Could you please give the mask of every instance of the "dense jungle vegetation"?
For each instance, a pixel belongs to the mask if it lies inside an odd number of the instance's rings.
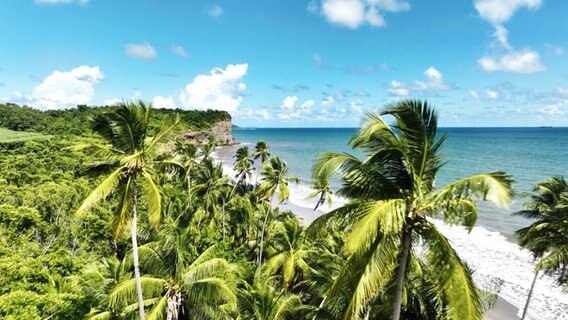
[[[315,159],[313,185],[319,206],[329,201],[331,174],[339,174],[344,186],[336,193],[349,199],[347,204],[320,217],[308,226],[302,225],[293,213],[280,210],[276,204],[287,201],[290,185],[298,180],[289,175],[286,162],[271,153],[268,145],[260,140],[252,150],[240,146],[234,157],[235,177],[227,177],[212,157],[216,144],[213,136],[206,145],[196,146],[175,138],[175,130],[207,128],[216,121],[230,117],[225,112],[207,111],[154,110],[142,103],[130,103],[117,107],[87,108],[43,112],[10,104],[0,105],[0,127],[43,134],[0,143],[0,318],[8,319],[356,319],[480,319],[491,304],[491,292],[475,286],[469,269],[447,240],[427,218],[437,215],[449,223],[474,227],[477,211],[474,200],[492,199],[499,204],[507,203],[512,195],[512,178],[499,171],[464,178],[438,189],[432,186],[443,159],[438,152],[444,138],[437,134],[436,114],[430,106],[421,101],[402,101],[387,107],[381,115],[371,114],[349,144],[365,152],[364,160],[347,154],[324,153]],[[543,258],[560,244],[543,244],[527,228],[524,233],[527,246],[535,245],[535,255]],[[545,211],[548,218],[556,204],[549,204],[546,210],[529,208],[524,214],[536,216]],[[542,263],[543,270],[565,266],[566,258],[558,265]],[[394,125],[384,121],[384,116],[393,117]]]

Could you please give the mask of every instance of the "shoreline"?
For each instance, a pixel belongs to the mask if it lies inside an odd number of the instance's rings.
[[[494,309],[488,311],[485,316],[485,320],[505,320],[510,319],[519,320],[533,276],[534,262],[529,252],[521,248],[513,241],[512,237],[496,231],[490,231],[482,227],[474,227],[472,231],[468,233],[463,227],[446,225],[443,221],[432,219],[440,230],[450,241],[460,256],[474,271],[474,280],[480,288],[488,287],[494,279],[503,280],[503,286]],[[529,311],[526,319],[551,320],[568,320],[568,294],[554,284],[554,280],[549,276],[541,275],[537,283]],[[291,210],[303,224],[307,225],[318,216],[343,204],[344,200],[334,197],[334,201],[331,207],[325,204],[314,213],[315,199],[306,200],[305,196],[310,192],[309,186],[300,184],[290,186],[290,199],[284,204],[275,205],[284,210]],[[229,159],[236,148],[222,147],[215,152],[216,159],[221,163]],[[234,174],[231,163],[223,164],[223,170],[231,179]],[[241,145],[250,145],[245,142]]]

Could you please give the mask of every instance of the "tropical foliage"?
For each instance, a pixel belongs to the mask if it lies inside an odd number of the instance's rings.
[[[216,140],[212,138],[202,145],[189,144],[176,131],[191,128],[206,128],[229,114],[213,111],[156,110],[141,102],[97,109],[81,106],[76,109],[43,112],[13,105],[0,105],[0,127],[43,134],[40,139],[23,139],[0,144],[0,319],[265,319],[390,319],[397,309],[402,319],[480,319],[483,313],[482,294],[473,281],[470,270],[430,218],[435,217],[471,228],[475,224],[477,200],[505,203],[511,198],[511,178],[500,171],[464,178],[441,188],[433,185],[443,160],[439,152],[444,140],[437,133],[436,113],[424,102],[404,101],[387,107],[382,114],[371,114],[350,143],[365,159],[345,154],[323,153],[316,161],[312,186],[317,212],[326,211],[334,192],[348,199],[346,204],[324,215],[308,226],[289,211],[282,210],[280,205],[290,199],[290,185],[299,181],[289,173],[287,162],[273,153],[265,141],[259,141],[253,148],[236,147],[232,173],[229,177],[214,159]],[[534,218],[550,225],[545,247],[543,234],[526,231],[536,257],[544,261],[562,246],[553,235],[562,232],[563,203],[527,206]],[[337,172],[343,186],[337,192],[331,188],[330,177]],[[541,267],[559,276],[567,262],[556,267]],[[534,203],[549,195],[539,194]]]

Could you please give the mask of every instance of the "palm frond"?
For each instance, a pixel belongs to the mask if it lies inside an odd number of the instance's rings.
[[[141,171],[141,173],[143,178],[142,183],[142,187],[148,209],[148,215],[150,223],[154,226],[158,226],[160,224],[162,217],[162,209],[161,194],[159,189],[154,182],[152,175],[147,168]]]
[[[75,214],[80,215],[88,211],[97,203],[101,201],[107,197],[116,187],[119,183],[121,178],[121,169],[118,169],[113,172],[95,188],[87,198],[83,202]]]
[[[415,229],[421,234],[427,252],[426,259],[428,260],[429,268],[433,270],[432,277],[444,295],[447,308],[447,315],[449,319],[482,319],[483,315],[483,305],[480,293],[471,276],[471,272],[467,265],[463,262],[447,240],[431,222],[424,221],[422,227]]]

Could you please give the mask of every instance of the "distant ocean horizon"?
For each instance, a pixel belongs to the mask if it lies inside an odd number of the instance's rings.
[[[475,174],[498,171],[503,171],[511,175],[516,182],[514,187],[517,194],[509,208],[499,208],[484,202],[478,203],[479,215],[476,227],[470,232],[461,227],[444,225],[441,221],[434,220],[440,230],[450,241],[459,254],[474,271],[474,277],[480,286],[488,286],[495,281],[504,281],[500,295],[522,311],[534,272],[535,262],[530,252],[517,246],[514,236],[515,231],[530,224],[530,220],[511,214],[522,208],[522,204],[529,199],[521,195],[530,192],[535,184],[549,177],[561,175],[568,178],[568,127],[452,127],[439,128],[439,132],[448,136],[442,151],[445,156],[446,163],[438,173],[436,185],[442,186],[454,180]],[[245,129],[235,128],[232,133],[239,145],[220,148],[217,153],[227,173],[234,175],[232,171],[233,155],[237,148],[247,145],[252,152],[257,141],[264,140],[269,145],[271,153],[287,161],[289,166],[289,174],[300,178],[300,184],[291,186],[291,196],[289,201],[296,214],[310,220],[319,213],[312,212],[313,203],[304,199],[309,192],[312,163],[318,154],[325,151],[346,152],[362,157],[362,153],[353,151],[347,143],[358,128],[255,128]],[[568,295],[547,275],[542,275],[537,283],[529,314],[531,319],[548,320],[568,319]],[[334,179],[331,184],[335,189],[340,186],[340,180]]]
[[[441,127],[439,133],[446,134],[447,139],[442,152],[446,157],[446,164],[440,169],[436,185],[441,186],[459,178],[474,174],[497,171],[504,171],[515,179],[515,189],[518,195],[508,209],[497,208],[487,204],[481,203],[478,224],[492,231],[498,231],[510,237],[518,229],[527,225],[529,220],[509,214],[520,209],[527,198],[518,196],[530,191],[536,183],[552,176],[568,174],[568,127]],[[235,128],[232,133],[237,142],[254,146],[257,140],[265,140],[271,149],[272,154],[276,155],[288,162],[290,174],[298,176],[303,184],[310,184],[312,163],[318,154],[325,151],[346,152],[359,156],[364,154],[353,150],[348,145],[348,141],[359,128],[345,127],[343,128]],[[339,188],[339,180],[333,180],[332,185]]]

